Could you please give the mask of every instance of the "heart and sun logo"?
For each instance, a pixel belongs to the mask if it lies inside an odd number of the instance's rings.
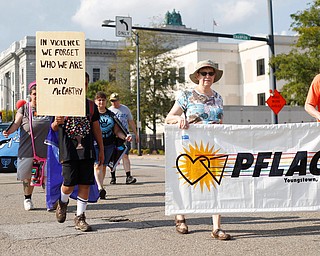
[[[203,145],[202,140],[199,147],[196,142],[194,146],[189,144],[188,148],[183,148],[184,152],[177,157],[176,162],[176,167],[178,171],[181,176],[180,179],[184,179],[185,183],[195,187],[199,184],[202,192],[205,185],[210,192],[212,186],[216,189],[216,184],[220,185],[222,180],[224,171],[228,160],[228,155],[222,154],[219,153],[220,149],[216,150],[215,151],[214,146],[210,147],[209,144]]]

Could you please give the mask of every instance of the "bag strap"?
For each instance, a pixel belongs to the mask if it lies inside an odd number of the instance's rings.
[[[111,116],[115,122],[119,127],[124,134],[127,135],[128,135],[128,133],[127,128],[126,130],[122,123],[116,115],[116,114],[107,108],[106,109],[108,114],[111,115]]]
[[[31,106],[30,102],[28,102],[29,114],[29,122],[30,132],[32,145],[34,158],[35,156],[36,158],[36,152],[34,143],[34,139],[32,125],[32,115]]]
[[[92,119],[92,118],[94,114],[94,105],[95,103],[93,101],[89,100],[89,109],[90,123]]]

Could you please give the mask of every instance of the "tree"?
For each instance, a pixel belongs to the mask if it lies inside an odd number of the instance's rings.
[[[296,44],[294,45],[292,50],[287,54],[279,54],[271,59],[270,63],[275,69],[275,75],[277,79],[283,79],[288,82],[282,87],[282,94],[289,105],[304,105],[305,99],[310,85],[315,75],[319,73],[320,69],[320,0],[314,0],[314,2],[309,4],[311,6],[305,10],[290,15],[293,20],[291,25],[291,29],[297,32],[299,37]]]
[[[155,32],[146,32],[138,31],[139,35],[140,65],[140,115],[142,130],[145,131],[145,127],[150,129],[154,136],[154,146],[156,141],[157,123],[163,122],[173,103],[173,94],[172,92],[175,87],[178,77],[178,73],[174,66],[175,64],[174,57],[168,53],[173,45],[172,40],[170,36],[161,35]],[[123,81],[117,83],[119,90],[123,89],[123,94],[131,101],[127,103],[133,113],[136,113],[137,106],[136,101],[137,90],[136,81],[137,76],[136,55],[136,44],[135,39],[131,39],[129,46],[118,53],[118,59],[122,61],[118,63],[117,72],[118,73],[117,80]],[[131,85],[128,91],[129,80],[124,77],[129,75],[131,79]]]
[[[109,95],[108,92],[109,82],[104,80],[100,80],[89,84],[87,94],[87,98],[94,100],[95,95],[98,91],[102,91]]]

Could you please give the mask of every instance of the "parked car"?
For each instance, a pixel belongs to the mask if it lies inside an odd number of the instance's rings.
[[[12,123],[0,123],[0,173],[5,173],[16,172],[17,170],[17,159],[19,143],[19,129],[13,133],[8,136],[10,137],[6,138],[2,135],[3,130],[7,129],[10,125]]]

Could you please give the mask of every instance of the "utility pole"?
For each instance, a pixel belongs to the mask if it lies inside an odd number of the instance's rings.
[[[137,74],[137,115],[137,131],[139,139],[138,145],[137,146],[138,152],[138,156],[140,156],[142,155],[141,146],[141,129],[140,110],[140,64],[139,57],[140,53],[139,48],[139,35],[137,31],[137,33],[133,32],[135,35],[136,52],[136,56]]]
[[[273,21],[272,1],[273,0],[268,0],[268,5],[269,25],[269,37],[268,44],[270,48],[270,58],[272,58],[275,54],[274,40]],[[274,76],[275,71],[274,67],[270,66],[270,90],[272,90],[272,94],[276,89],[276,79],[275,74]],[[278,116],[272,111],[271,110],[271,115],[272,123],[274,124],[278,124]]]

